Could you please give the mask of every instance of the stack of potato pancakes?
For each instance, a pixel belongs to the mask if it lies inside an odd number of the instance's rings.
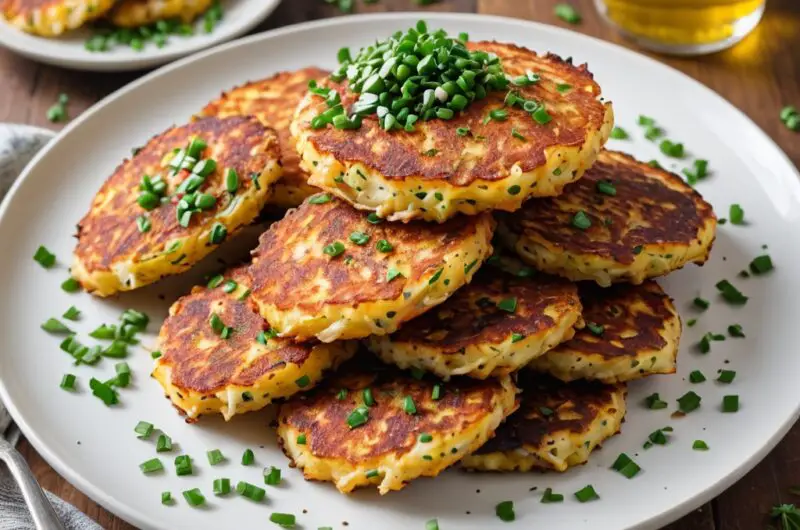
[[[153,373],[174,405],[192,422],[205,413],[231,416],[277,404],[277,435],[284,452],[308,479],[333,482],[342,493],[371,484],[385,494],[420,476],[435,476],[454,463],[471,470],[527,471],[537,467],[561,471],[586,461],[594,447],[619,431],[626,409],[626,381],[674,372],[682,324],[670,298],[652,278],[707,259],[717,224],[711,206],[677,176],[603,147],[613,126],[613,111],[587,67],[512,45],[452,37],[421,24],[358,52],[339,51],[340,69],[330,73],[313,68],[284,73],[234,89],[204,108],[191,122],[154,137],[106,181],[80,225],[73,272],[85,288],[102,297],[139,287],[187,269],[258,216],[264,206],[291,208],[263,233],[249,263],[224,272],[175,302],[160,332],[160,356]]]

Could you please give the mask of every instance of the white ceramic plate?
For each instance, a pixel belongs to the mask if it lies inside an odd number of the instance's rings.
[[[175,295],[199,279],[203,270],[112,300],[96,300],[85,294],[68,295],[59,289],[73,245],[72,225],[83,215],[95,191],[129,150],[175,122],[182,122],[225,88],[281,70],[316,64],[331,67],[338,47],[361,45],[415,23],[417,16],[404,14],[340,19],[291,27],[246,39],[163,68],[108,98],[68,127],[30,166],[0,211],[2,298],[0,302],[0,394],[32,443],[55,468],[89,496],[132,523],[148,529],[271,527],[266,519],[272,511],[295,513],[303,529],[322,527],[395,530],[422,529],[427,519],[437,517],[441,529],[544,528],[550,530],[656,528],[673,520],[720,493],[764,457],[795,421],[800,403],[800,357],[796,353],[800,330],[795,321],[800,311],[800,277],[792,272],[800,259],[800,247],[786,240],[800,232],[800,177],[782,152],[748,119],[713,92],[675,71],[623,48],[557,28],[506,19],[460,15],[427,15],[430,23],[480,39],[499,39],[588,61],[607,97],[615,102],[618,123],[631,133],[632,141],[613,141],[611,146],[668,164],[656,145],[643,139],[636,121],[639,114],[654,116],[672,139],[684,142],[690,155],[709,159],[712,175],[698,187],[725,218],[731,202],[743,204],[748,226],[721,225],[712,260],[704,268],[688,267],[663,281],[686,319],[699,317],[698,325],[685,331],[678,375],[649,378],[630,386],[629,412],[621,434],[596,453],[589,464],[564,474],[465,474],[453,470],[434,480],[419,480],[403,491],[381,498],[369,490],[346,498],[327,484],[306,483],[277,449],[268,414],[249,414],[226,424],[217,418],[186,425],[165,400],[157,383],[148,378],[152,359],[142,350],[128,359],[135,373],[135,385],[121,392],[122,405],[110,409],[87,393],[88,378],[111,376],[113,361],[75,369],[58,346],[59,340],[39,330],[40,323],[76,304],[86,315],[76,326],[83,334],[102,322],[113,322],[124,307],[136,307],[154,315],[153,333]],[[153,441],[139,441],[132,430],[139,419],[163,428],[195,460],[196,476],[175,477],[171,455],[162,455],[168,471],[160,476],[142,476],[137,464],[156,456]],[[280,488],[268,487],[268,501],[260,506],[242,498],[216,498],[211,495],[212,479],[222,477],[260,483],[262,465],[281,466],[286,480]],[[706,331],[722,332],[732,323],[742,323],[748,338],[713,343],[713,352],[702,356],[692,347]],[[739,279],[736,274],[761,252],[767,243],[777,269],[766,277]],[[751,298],[745,307],[726,306],[715,293],[715,282],[728,277]],[[671,419],[676,399],[691,388],[703,397],[703,406],[683,419]],[[644,470],[631,481],[607,469],[621,451],[632,455]],[[59,257],[60,268],[45,271],[30,259],[39,244],[48,245]],[[641,450],[648,433],[668,425],[675,427],[668,445]],[[505,499],[515,501],[518,522],[507,526],[494,516],[495,504]],[[205,509],[191,509],[180,497],[181,490],[200,487],[210,501]],[[640,405],[644,396],[656,391],[671,404],[668,410],[650,411]],[[571,493],[592,483],[602,500],[579,505]],[[740,394],[741,411],[724,415],[719,408],[724,394]],[[78,374],[80,392],[73,395],[58,389],[65,372]],[[563,504],[540,504],[540,492],[547,486],[567,496]],[[204,452],[220,447],[230,460],[224,466],[209,467]],[[698,293],[713,301],[710,311],[695,315],[689,303]],[[719,368],[738,370],[736,381],[727,387],[713,381]],[[238,461],[245,447],[255,448],[258,466],[242,467]],[[710,381],[691,386],[685,378],[694,369],[702,370]],[[168,489],[179,499],[177,506],[161,506],[159,494]],[[710,452],[691,450],[694,439],[707,441]]]
[[[172,36],[164,48],[158,48],[150,41],[141,52],[126,46],[117,46],[106,52],[91,52],[85,49],[85,41],[93,33],[87,28],[82,28],[57,38],[45,38],[28,34],[13,27],[0,18],[0,45],[32,59],[61,67],[93,71],[122,71],[142,69],[158,66],[243,35],[269,16],[281,0],[223,0],[224,17],[211,33],[205,33],[202,28],[202,18],[195,24],[196,34],[186,37]]]

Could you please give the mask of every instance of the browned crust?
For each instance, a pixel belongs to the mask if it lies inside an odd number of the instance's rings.
[[[526,446],[540,446],[548,435],[566,431],[577,433],[587,432],[600,413],[614,401],[613,394],[620,391],[621,385],[610,385],[582,380],[567,384],[550,377],[526,370],[519,372],[518,385],[522,391],[519,409],[513,414],[498,428],[494,437],[476,451],[475,455],[512,451]]]
[[[575,255],[609,258],[626,265],[631,264],[645,245],[688,245],[698,239],[700,233],[715,216],[711,206],[678,176],[667,171],[651,167],[624,153],[611,151],[602,151],[597,161],[580,180],[567,186],[561,196],[549,198],[533,199],[518,211],[511,214],[500,214],[502,221],[512,232],[546,242],[561,251]],[[572,226],[572,219],[578,210],[583,210],[591,220],[591,227],[584,231]],[[611,181],[617,191],[614,197],[596,191],[600,181]]]
[[[81,260],[88,272],[108,269],[113,262],[127,258],[146,255],[163,250],[166,242],[186,235],[187,231],[211,218],[228,206],[232,198],[225,190],[224,173],[227,168],[234,168],[239,176],[239,193],[253,185],[249,175],[262,171],[269,161],[279,158],[278,144],[273,132],[253,117],[212,118],[199,119],[191,124],[172,128],[154,137],[133,157],[122,162],[102,186],[93,201],[91,209],[78,224],[76,257]],[[177,197],[147,213],[153,227],[145,234],[137,229],[136,218],[147,212],[137,204],[140,182],[143,175],[161,175],[168,184],[168,190],[173,190],[189,173],[185,171],[171,179],[162,165],[162,159],[174,149],[184,147],[193,136],[201,137],[208,145],[217,163],[217,170],[207,177],[202,192],[214,195],[217,199],[216,207],[195,215],[188,228],[181,227],[176,217]],[[254,156],[250,151],[264,145],[272,138],[272,142]]]
[[[465,378],[456,378],[442,385],[442,397],[437,401],[432,400],[431,393],[438,380],[425,378],[420,380],[413,378],[405,372],[383,365],[363,354],[342,367],[340,375],[307,394],[298,395],[280,406],[278,421],[306,434],[308,447],[315,457],[344,459],[353,464],[389,454],[401,456],[415,447],[419,433],[449,435],[467,427],[494,411],[494,397],[504,392],[502,385],[495,379],[482,381]],[[363,390],[370,388],[376,404],[369,408],[369,422],[352,430],[348,425],[347,418],[356,407],[363,405]],[[418,413],[412,416],[403,410],[403,398],[411,395]],[[347,396],[340,401],[337,396],[341,389],[347,389]]]
[[[296,107],[306,93],[309,81],[324,79],[330,72],[314,67],[309,67],[298,70],[281,72],[267,78],[250,82],[224,93],[217,99],[206,105],[201,114],[205,116],[256,116],[265,126],[274,128],[277,133],[280,146],[282,166],[284,170],[282,181],[291,186],[300,187],[307,186],[308,174],[299,167],[300,160],[296,150],[296,143],[289,130]]]
[[[334,197],[324,204],[311,204],[311,197],[272,226],[261,236],[259,246],[254,252],[254,265],[250,270],[253,286],[252,298],[284,310],[297,308],[310,313],[319,312],[325,305],[352,305],[381,300],[394,300],[401,297],[405,287],[442,266],[444,256],[455,252],[471,237],[476,237],[478,224],[487,222],[486,214],[456,219],[440,224],[419,222],[370,224],[365,213]],[[408,277],[402,276],[387,282],[390,257],[395,260],[400,256],[411,265]],[[318,252],[324,247],[337,241],[343,243],[346,249],[344,254],[334,259]],[[354,231],[370,234],[369,242],[361,247],[348,239]],[[326,278],[329,284],[324,299],[320,300],[319,285],[311,280],[319,276]],[[385,238],[395,249],[389,254],[377,251],[376,242]],[[308,249],[301,260],[293,257],[298,244]],[[430,250],[425,256],[418,254],[422,248]]]
[[[6,17],[10,19],[21,15],[23,16],[32,13],[37,10],[46,9],[50,7],[62,4],[64,0],[5,0],[0,3],[0,9]]]
[[[180,390],[207,394],[222,390],[229,386],[249,387],[271,372],[279,370],[288,363],[302,365],[311,355],[313,343],[297,344],[286,339],[270,338],[273,347],[280,346],[265,352],[254,361],[248,360],[248,356],[259,332],[269,330],[269,325],[247,301],[239,301],[220,287],[212,289],[197,286],[190,294],[179,299],[173,306],[160,331],[161,357],[158,363],[171,368],[171,384]],[[224,323],[235,330],[228,339],[222,339],[210,328],[209,319],[212,312],[218,314]],[[247,277],[244,266],[228,272],[225,276],[245,286]],[[213,344],[213,347],[200,348],[199,343]]]
[[[415,344],[435,347],[443,354],[458,354],[471,345],[499,344],[507,340],[514,333],[527,337],[545,333],[556,326],[556,321],[544,311],[560,316],[574,311],[575,306],[580,307],[577,286],[573,283],[543,274],[530,278],[519,278],[491,269],[483,268],[470,284],[459,290],[444,303],[406,324],[391,336],[392,342]],[[500,309],[496,306],[502,299],[516,298],[516,311],[512,313]]]
[[[542,166],[546,160],[546,149],[556,146],[583,146],[590,132],[601,130],[606,112],[604,104],[598,101],[600,89],[585,65],[576,67],[552,54],[541,55],[522,47],[494,42],[469,43],[470,48],[496,53],[503,61],[505,72],[513,78],[531,70],[542,75],[540,83],[526,87],[514,87],[524,98],[570,105],[578,111],[565,113],[552,106],[548,107],[553,120],[545,125],[540,125],[526,112],[519,108],[507,108],[510,117],[504,122],[491,121],[484,125],[483,121],[490,109],[502,107],[507,91],[493,91],[483,100],[475,102],[449,122],[437,119],[416,123],[416,132],[408,133],[404,131],[386,132],[379,125],[376,116],[367,117],[359,130],[340,130],[330,127],[311,132],[311,142],[318,152],[330,154],[340,162],[360,163],[377,171],[389,179],[417,178],[444,180],[450,185],[466,187],[479,180],[490,181],[501,180],[509,176],[510,169],[517,163],[524,173]],[[485,138],[486,152],[479,160],[463,161],[462,147],[473,138],[459,136],[455,130],[463,127],[469,128],[473,135]],[[346,82],[338,83],[328,80],[324,84],[338,91],[346,108],[357,99],[357,95],[347,90]],[[432,138],[438,153],[434,156],[423,156],[421,147],[425,138]],[[555,88],[558,83],[569,83],[574,88],[562,95]],[[321,112],[327,107],[321,97],[316,97],[312,106]],[[515,141],[511,133],[512,127],[527,138],[526,142]]]

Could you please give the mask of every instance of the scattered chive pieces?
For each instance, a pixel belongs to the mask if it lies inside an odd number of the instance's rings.
[[[367,471],[365,474],[366,478],[371,479],[369,478],[374,478],[379,476],[379,471],[375,469],[374,469]]]
[[[556,85],[556,89],[559,93],[563,94],[567,92],[572,89],[572,85],[565,83],[560,83]]]
[[[510,298],[506,298],[501,300],[497,303],[497,308],[510,313],[515,313],[517,306],[517,300],[514,296]]]
[[[658,393],[654,393],[649,396],[645,398],[645,403],[648,408],[652,410],[657,410],[667,408],[668,405],[666,401],[661,400]]]
[[[217,274],[210,279],[207,285],[208,289],[213,289],[219,286],[224,280],[224,276],[220,274]]]
[[[662,445],[666,445],[667,441],[667,437],[665,432],[669,432],[666,427],[663,429],[658,429],[650,434],[648,436],[648,440],[651,444]]]
[[[154,458],[144,462],[139,466],[141,471],[146,474],[152,473],[163,470],[163,465],[159,458]]]
[[[612,130],[609,136],[613,139],[628,139],[629,135],[625,130],[620,127],[615,126]]]
[[[684,150],[684,145],[681,143],[675,143],[669,140],[663,140],[659,145],[661,152],[666,155],[673,158],[683,158],[685,153]]]
[[[219,449],[214,449],[207,452],[207,456],[210,466],[214,466],[224,461],[224,457],[222,453]]]
[[[157,440],[156,447],[156,452],[167,452],[172,450],[172,441],[170,437],[165,434],[160,434]]]
[[[547,417],[552,416],[554,413],[553,409],[544,406],[540,406],[538,410],[543,415],[541,416]]]
[[[745,338],[745,334],[744,334],[742,326],[739,324],[733,324],[728,327],[728,332],[731,337],[740,338]]]
[[[336,399],[340,401],[345,399],[346,398],[348,393],[347,389],[341,388],[343,389],[340,389],[336,396]]]
[[[263,500],[266,495],[266,491],[264,489],[244,481],[239,481],[236,487],[237,493],[255,502],[259,502]]]
[[[688,413],[697,409],[700,405],[702,398],[693,391],[690,391],[685,394],[679,398],[677,400],[679,407],[680,412]]]
[[[709,301],[699,297],[696,297],[693,301],[693,305],[697,308],[703,311],[704,311],[710,307],[710,303]]]
[[[581,230],[585,230],[591,227],[592,223],[589,217],[583,210],[579,210],[574,216],[572,220],[572,226]]]
[[[386,240],[385,239],[381,239],[376,243],[376,247],[378,251],[385,253],[391,252],[393,250],[393,246]]]
[[[384,220],[375,213],[373,212],[369,214],[368,215],[366,219],[369,223],[374,224],[379,224],[383,222],[383,221]]]
[[[369,415],[367,407],[360,406],[353,410],[348,416],[346,420],[348,426],[352,429],[365,424],[369,420]]]
[[[569,4],[563,3],[557,4],[554,8],[554,12],[555,16],[567,23],[572,24],[579,24],[581,21],[581,15],[574,7]]]
[[[602,336],[604,332],[604,326],[597,324],[593,322],[586,322],[586,326],[589,331],[594,335],[598,336]]]
[[[599,496],[594,489],[592,485],[587,485],[587,486],[576,492],[574,494],[578,501],[582,503],[588,502],[594,500],[599,499]]]
[[[722,408],[722,412],[729,413],[737,412],[739,409],[739,395],[727,395],[723,397]]]
[[[219,496],[226,495],[231,492],[231,488],[230,479],[226,478],[220,478],[213,481],[213,491],[214,495]]]
[[[757,257],[752,260],[749,266],[750,270],[753,274],[758,275],[764,274],[770,271],[774,268],[770,255],[762,255]]]
[[[439,529],[438,520],[436,519],[431,519],[426,522],[426,525],[425,530],[441,530]]]
[[[597,192],[610,196],[616,196],[616,189],[612,182],[603,180],[597,182],[596,186]]]
[[[193,471],[192,461],[190,455],[179,455],[175,458],[174,462],[176,473],[179,477],[180,476],[192,475]]]
[[[108,406],[114,405],[118,403],[118,399],[116,391],[107,384],[100,381],[95,378],[91,378],[89,385],[94,396],[100,399]]]
[[[744,211],[739,204],[731,204],[729,214],[729,220],[732,224],[737,225],[744,225]]]
[[[269,485],[278,486],[281,482],[281,469],[277,468],[278,467],[271,466],[269,472],[264,475],[265,484]]]
[[[345,250],[344,244],[338,241],[337,241],[325,246],[323,249],[323,253],[332,257],[336,257],[342,254]]]
[[[237,289],[238,285],[236,281],[232,280],[228,280],[224,283],[223,290],[226,293],[231,293]]]
[[[370,388],[365,388],[362,392],[363,401],[366,406],[371,407],[375,405],[375,401],[372,392]]]
[[[62,380],[60,384],[60,388],[67,390],[74,390],[76,378],[75,374],[65,374],[62,378]]]
[[[443,272],[443,268],[439,268],[430,279],[428,283],[431,285],[437,282],[441,276]]]
[[[244,452],[241,459],[241,464],[246,466],[251,465],[253,464],[255,459],[254,453],[251,449],[247,448]]]
[[[270,521],[282,527],[287,528],[291,528],[295,527],[296,519],[295,515],[286,513],[276,513],[278,512],[270,514]]]
[[[435,401],[441,399],[442,393],[442,388],[440,384],[435,384],[432,390],[431,398]]]
[[[697,319],[691,319],[686,322],[687,327],[692,327],[697,324]]]
[[[465,127],[460,127],[455,130],[458,135],[463,137],[468,135],[470,133],[470,129]]]
[[[387,272],[386,278],[387,282],[391,282],[393,280],[398,277],[403,277],[403,276],[402,272],[393,267],[390,267]]]
[[[125,362],[115,363],[116,382],[119,387],[126,387],[130,384],[131,376],[131,371],[129,365]]]
[[[66,326],[58,320],[54,318],[50,318],[41,325],[41,329],[49,333],[58,334],[73,334],[72,330]]]
[[[546,488],[543,494],[540,502],[545,504],[552,503],[558,503],[563,502],[564,498],[563,494],[553,493],[553,490],[550,488]]]
[[[513,501],[503,501],[496,505],[495,510],[497,517],[501,520],[505,522],[510,522],[515,520],[515,516],[514,507]]]
[[[61,284],[61,289],[66,292],[71,293],[76,292],[80,290],[80,285],[78,281],[74,278],[70,277]]]
[[[619,472],[627,478],[632,479],[642,468],[632,460],[629,456],[624,453],[621,453],[613,464],[611,468]]]
[[[433,438],[430,434],[426,433],[422,433],[419,438],[420,443],[427,443],[432,442]]]
[[[512,343],[515,343],[520,341],[524,339],[525,338],[524,335],[517,333],[512,333],[511,339]]]
[[[295,381],[296,385],[300,388],[304,388],[310,385],[311,381],[309,376],[307,375],[303,375],[303,376],[299,378]]]
[[[690,372],[689,378],[691,383],[701,383],[707,380],[706,379],[706,378],[702,372],[698,370],[697,370]]]
[[[521,192],[521,187],[518,185],[513,185],[507,189],[507,192],[511,195],[517,195]]]
[[[512,128],[511,133],[513,137],[517,139],[522,141],[526,141],[526,137],[519,132],[516,128]],[[515,195],[520,192],[516,192],[518,193],[514,193],[514,196]],[[516,186],[517,189],[520,186]]]
[[[732,383],[736,375],[736,371],[728,370],[722,370],[719,374],[717,381],[723,383],[727,384]]]
[[[192,489],[182,492],[184,498],[190,506],[196,507],[205,504],[205,498],[197,487]]]
[[[74,321],[78,319],[81,313],[75,306],[71,306],[62,316],[64,318],[68,320]]]
[[[35,253],[33,259],[39,263],[43,268],[51,268],[55,264],[56,260],[56,256],[50,252],[46,247],[40,246]]]
[[[350,241],[357,245],[362,246],[368,242],[370,238],[369,234],[363,232],[357,231],[353,231],[349,237]]]
[[[328,194],[320,194],[314,196],[310,198],[308,202],[312,204],[318,205],[323,204],[330,202],[331,198]]]
[[[697,450],[704,451],[709,450],[709,447],[705,441],[701,440],[695,440],[692,446],[693,450]]]
[[[299,445],[306,445],[307,441],[307,438],[305,434],[299,434],[296,439],[296,443]]]
[[[471,270],[477,265],[478,261],[479,260],[473,260],[473,261],[466,265],[465,264],[464,271],[465,275],[470,273]]]
[[[161,503],[164,505],[168,505],[173,503],[171,492],[167,491],[161,493]]]
[[[138,438],[143,439],[149,439],[152,434],[154,430],[153,424],[148,422],[143,421],[139,421],[136,426],[134,430]]]
[[[744,295],[727,280],[722,280],[716,284],[716,287],[724,299],[729,303],[736,305],[743,305],[748,301],[748,297]]]
[[[418,412],[414,402],[413,398],[410,396],[405,396],[403,400],[403,409],[407,414],[414,415]]]

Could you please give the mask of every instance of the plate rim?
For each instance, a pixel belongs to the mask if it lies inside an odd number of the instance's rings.
[[[67,53],[53,55],[25,45],[15,38],[16,32],[22,32],[1,19],[0,23],[4,26],[0,32],[0,46],[24,57],[43,63],[81,71],[108,72],[119,72],[140,70],[160,66],[216,47],[237,39],[268,18],[280,4],[282,0],[266,0],[254,14],[238,27],[234,28],[226,35],[214,38],[204,44],[191,46],[187,49],[179,51],[167,47],[154,51],[144,52],[130,59],[121,59],[108,55],[86,52],[75,56]],[[24,38],[37,38],[37,36],[23,33]],[[253,2],[254,10],[262,2]],[[49,41],[53,40],[39,37]]]
[[[760,140],[772,146],[793,173],[792,186],[800,193],[800,172],[789,157],[774,140],[747,115],[718,93],[694,78],[669,65],[632,49],[566,28],[539,22],[502,16],[468,13],[430,12],[401,12],[349,15],[311,21],[280,27],[230,41],[204,50],[161,67],[144,75],[103,98],[70,123],[31,160],[13,184],[0,205],[0,223],[1,225],[19,188],[44,156],[73,131],[113,101],[161,76],[195,62],[205,60],[212,55],[260,41],[268,41],[287,34],[300,33],[322,27],[346,25],[355,20],[369,19],[381,22],[404,21],[415,18],[431,21],[457,22],[467,20],[476,20],[503,25],[514,25],[529,29],[562,32],[594,46],[601,46],[645,61],[657,68],[664,68],[687,81],[696,89],[715,99],[729,111],[747,122]],[[28,424],[9,395],[4,381],[0,376],[0,397],[26,438],[47,463],[85,495],[116,516],[141,528],[161,529],[156,521],[127,507],[110,495],[95,487],[67,464],[56,457],[44,440]],[[800,417],[800,399],[791,415],[764,442],[760,449],[740,463],[714,485],[678,504],[630,527],[642,529],[651,528],[655,529],[673,522],[713,499],[738,481],[766,457],[786,435]]]

